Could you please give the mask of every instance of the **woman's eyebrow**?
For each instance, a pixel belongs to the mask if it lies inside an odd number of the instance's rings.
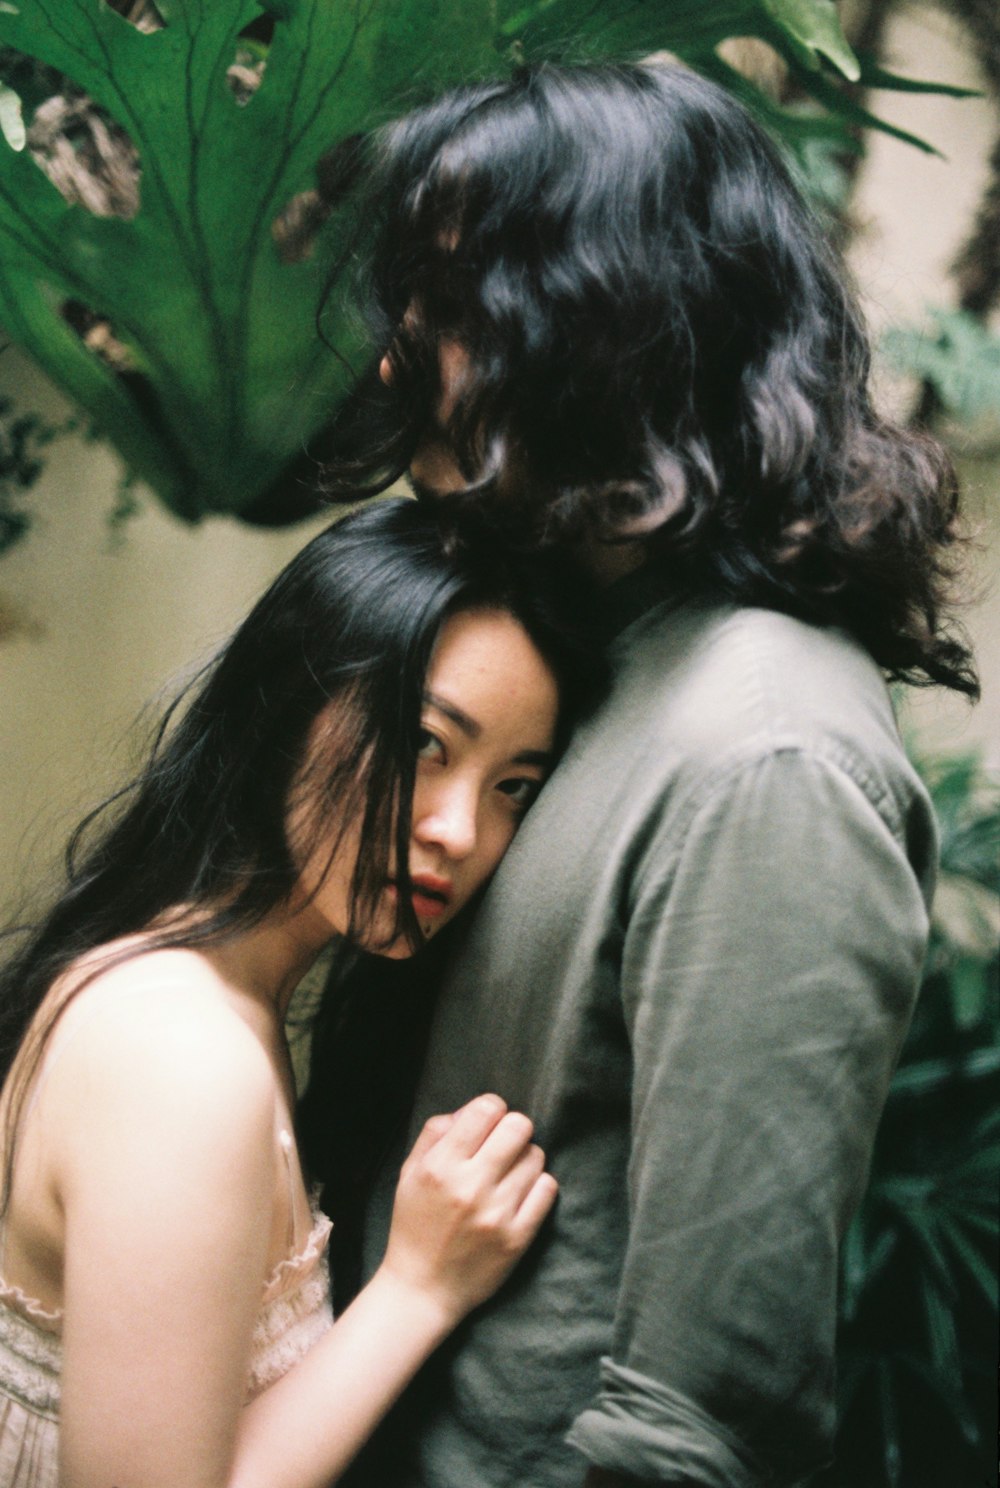
[[[454,704],[429,691],[424,691],[424,701],[432,706],[451,720],[471,739],[478,739],[482,732],[482,726],[474,719]]]
[[[512,764],[533,765],[546,768],[552,764],[554,757],[552,751],[534,750],[527,750],[519,753],[513,758]]]

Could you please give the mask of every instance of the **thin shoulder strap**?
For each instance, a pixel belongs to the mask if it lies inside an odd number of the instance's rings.
[[[278,1142],[284,1163],[288,1203],[288,1218],[286,1238],[286,1247],[289,1257],[297,1254],[299,1242],[298,1233],[296,1197],[296,1149],[294,1139],[287,1127],[281,1126],[278,1132]]]

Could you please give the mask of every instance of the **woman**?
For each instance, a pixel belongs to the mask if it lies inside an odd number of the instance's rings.
[[[556,1194],[527,1120],[488,1095],[426,1125],[399,1184],[392,1237],[379,1275],[332,1328],[322,1256],[330,1224],[311,1207],[291,1133],[294,1096],[282,1024],[290,993],[319,951],[336,935],[388,958],[406,958],[456,915],[494,870],[543,778],[588,673],[585,651],[553,584],[443,533],[414,502],[388,501],[348,517],[313,540],[281,575],[199,682],[178,721],[172,708],[142,774],[116,797],[118,817],[85,847],[99,812],[71,840],[67,888],[0,980],[5,1171],[0,1267],[0,1481],[71,1488],[252,1485],[298,1488],[334,1480],[401,1387],[458,1320],[497,1287],[542,1224]]]

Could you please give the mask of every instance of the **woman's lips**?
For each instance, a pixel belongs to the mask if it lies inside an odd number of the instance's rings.
[[[420,874],[411,877],[412,890],[411,903],[415,914],[420,918],[435,919],[441,917],[448,908],[452,895],[452,887],[449,881],[436,875]],[[398,893],[398,884],[393,881],[389,887],[394,896]]]
[[[411,901],[417,917],[434,919],[442,916],[448,906],[452,893],[451,885],[448,880],[433,874],[418,874],[410,877],[413,889]]]
[[[417,890],[413,894],[411,900],[414,911],[419,918],[427,918],[432,919],[440,917],[446,911],[447,903],[443,899],[430,896],[425,892]]]

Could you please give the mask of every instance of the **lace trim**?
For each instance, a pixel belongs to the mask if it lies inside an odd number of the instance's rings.
[[[58,1334],[43,1329],[6,1305],[0,1305],[0,1393],[37,1415],[53,1421],[58,1418],[60,1394],[61,1340]]]
[[[282,1259],[275,1267],[264,1285],[262,1302],[265,1307],[293,1286],[299,1278],[305,1279],[314,1270],[319,1259],[324,1255],[332,1228],[332,1222],[326,1215],[318,1213],[314,1207],[314,1225],[302,1250],[294,1256]]]
[[[19,1287],[6,1282],[0,1277],[0,1301],[20,1317],[37,1325],[50,1334],[58,1336],[59,1328],[63,1318],[63,1310],[48,1311],[37,1300],[26,1293]]]
[[[251,1354],[251,1363],[245,1400],[249,1402],[284,1375],[311,1349],[333,1324],[328,1277],[324,1268],[318,1267],[308,1274],[291,1290],[276,1297],[262,1309],[255,1326]]]
[[[315,1267],[316,1263],[325,1252],[332,1228],[332,1221],[319,1211],[313,1195],[312,1210],[315,1217],[313,1227],[302,1250],[294,1256],[284,1258],[277,1263],[264,1284],[261,1305],[267,1306],[293,1286],[298,1278],[307,1276]],[[15,1314],[55,1336],[59,1335],[64,1318],[64,1309],[46,1310],[42,1304],[19,1287],[0,1278],[0,1303],[5,1304]]]
[[[11,1398],[0,1394],[0,1482],[7,1488],[59,1488],[58,1467],[59,1421],[38,1414]]]
[[[321,1263],[332,1227],[329,1217],[318,1213],[303,1251],[278,1263],[267,1280],[254,1330],[246,1398],[248,1403],[297,1363],[333,1324],[328,1273]],[[62,1310],[48,1311],[21,1289],[0,1279],[0,1394],[47,1420],[58,1420],[62,1352],[61,1330]]]

